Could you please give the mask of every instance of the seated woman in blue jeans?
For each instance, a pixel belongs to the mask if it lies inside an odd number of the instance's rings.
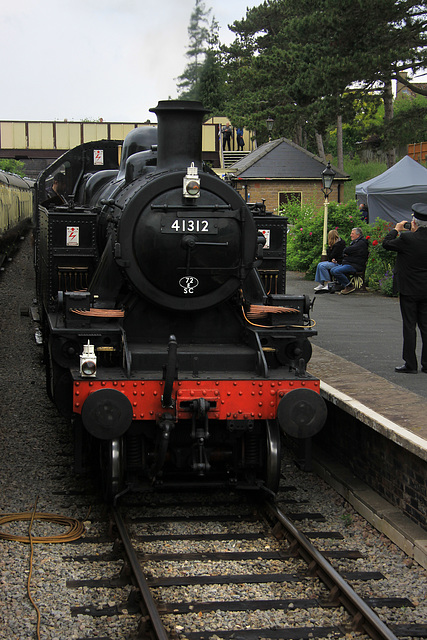
[[[319,283],[315,288],[314,291],[328,290],[327,282],[331,281],[330,269],[340,264],[341,264],[343,251],[345,247],[345,242],[340,238],[336,229],[332,229],[328,234],[327,261],[319,262],[316,269],[315,281]]]

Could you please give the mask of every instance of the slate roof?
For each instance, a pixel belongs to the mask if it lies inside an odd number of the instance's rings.
[[[242,179],[321,179],[321,174],[327,165],[318,157],[285,138],[280,138],[269,142],[265,143],[230,167],[229,172]],[[335,179],[349,180],[351,176],[332,167],[336,174]]]

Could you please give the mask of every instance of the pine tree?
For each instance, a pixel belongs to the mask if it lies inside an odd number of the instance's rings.
[[[196,0],[195,5],[190,17],[190,22],[188,28],[189,44],[185,55],[189,61],[183,72],[178,78],[179,99],[199,99],[200,79],[205,60],[212,29],[212,25],[216,24],[214,18],[211,26],[209,26],[209,18],[212,8],[206,9],[205,4],[202,0]]]
[[[245,18],[231,25],[237,39],[225,50],[229,83],[233,90],[228,92],[230,102],[227,112],[232,118],[235,112],[245,116],[245,125],[257,129],[258,139],[266,138],[265,119],[270,116],[275,119],[274,134],[295,138],[301,131],[314,142],[316,131],[322,133],[341,116],[344,122],[352,117],[356,96],[365,96],[374,92],[380,94],[384,101],[386,118],[392,119],[390,86],[392,79],[398,78],[401,71],[416,70],[427,67],[427,5],[409,0],[301,0],[297,3],[292,0],[266,0],[263,4],[248,10]]]

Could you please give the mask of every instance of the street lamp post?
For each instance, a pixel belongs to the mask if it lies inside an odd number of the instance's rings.
[[[274,118],[273,120],[270,116],[268,119],[267,117],[266,123],[268,134],[269,143],[271,140],[271,134],[274,122]]]
[[[328,230],[327,232],[328,222],[328,210],[329,202],[328,197],[332,190],[332,183],[336,174],[332,169],[329,161],[327,166],[322,173],[322,191],[325,197],[324,202],[324,219],[323,230],[322,253],[322,261],[325,261],[327,258],[327,238]]]

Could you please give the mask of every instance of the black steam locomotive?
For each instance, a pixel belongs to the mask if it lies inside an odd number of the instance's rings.
[[[199,102],[162,101],[152,110],[158,117],[158,127],[143,127],[132,131],[123,142],[86,143],[63,155],[39,177],[36,196],[36,274],[41,313],[48,393],[64,415],[70,416],[74,430],[76,468],[80,470],[99,462],[105,497],[110,500],[137,483],[145,485],[263,487],[275,493],[280,477],[281,431],[304,439],[321,430],[327,413],[316,380],[305,371],[312,350],[308,338],[316,333],[310,325],[308,298],[266,290],[262,280],[263,250],[268,253],[268,219],[253,215],[239,194],[202,163],[202,123],[205,111]]]

